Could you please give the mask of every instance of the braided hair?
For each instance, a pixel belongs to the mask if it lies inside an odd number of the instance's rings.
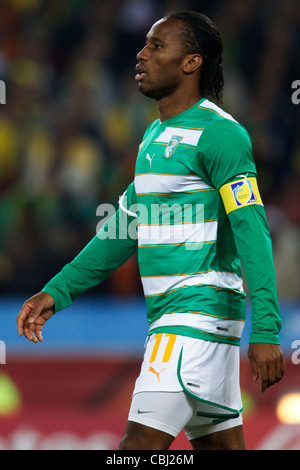
[[[180,33],[183,40],[184,53],[188,54],[197,53],[201,54],[203,61],[201,68],[200,81],[199,85],[202,96],[221,102],[223,98],[224,78],[222,63],[222,59],[223,45],[221,36],[215,24],[206,16],[194,11],[178,11],[166,13],[165,18],[173,18],[182,22]]]

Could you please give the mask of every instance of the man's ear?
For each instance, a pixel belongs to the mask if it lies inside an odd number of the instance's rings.
[[[194,72],[200,68],[203,62],[203,60],[202,55],[198,54],[188,54],[185,59],[184,63],[183,64],[183,69],[184,73],[189,74],[193,73]]]

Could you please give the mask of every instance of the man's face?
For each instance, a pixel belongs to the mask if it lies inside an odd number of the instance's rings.
[[[177,19],[170,18],[160,20],[153,25],[146,37],[146,44],[142,50],[138,53],[137,58],[139,62],[136,67],[138,73],[135,77],[140,92],[149,97],[158,100],[168,95],[176,89],[184,77],[184,73],[182,69],[182,64],[185,57],[182,46],[179,33],[180,23]]]

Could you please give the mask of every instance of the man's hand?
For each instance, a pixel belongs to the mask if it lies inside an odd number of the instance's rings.
[[[248,351],[248,357],[250,361],[250,365],[252,372],[254,381],[257,381],[260,375],[261,392],[264,392],[267,388],[281,380],[285,372],[285,365],[284,356],[279,345],[264,343],[250,343]]]
[[[54,314],[54,300],[52,296],[46,293],[41,292],[28,299],[24,304],[17,318],[17,329],[20,336],[24,335],[28,340],[37,343],[38,339],[41,343],[42,339],[42,329],[47,320]]]

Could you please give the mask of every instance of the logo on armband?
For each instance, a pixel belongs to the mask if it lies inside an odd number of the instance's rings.
[[[244,205],[256,203],[257,201],[250,181],[249,182],[249,179],[243,181],[235,182],[230,184],[231,190],[237,207],[243,206]]]

